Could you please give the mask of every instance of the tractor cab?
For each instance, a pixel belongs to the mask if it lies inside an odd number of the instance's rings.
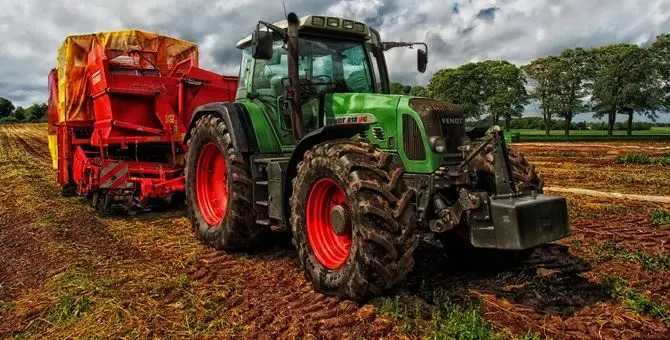
[[[303,129],[301,136],[338,120],[331,103],[335,94],[389,94],[389,80],[383,51],[400,46],[412,46],[424,43],[381,43],[378,32],[363,23],[342,18],[323,16],[308,16],[295,20],[298,32],[295,61],[291,55],[288,38],[285,33],[290,25],[288,19],[274,24],[263,23],[268,30],[260,29],[261,24],[254,33],[240,40],[236,46],[243,50],[243,56],[239,88],[237,95],[238,100],[252,99],[267,103],[267,108],[283,118],[281,122],[284,127],[291,126],[291,107],[300,112]],[[427,56],[425,49],[418,52],[419,70],[425,70]],[[295,85],[293,89],[288,64],[295,64],[297,71]]]

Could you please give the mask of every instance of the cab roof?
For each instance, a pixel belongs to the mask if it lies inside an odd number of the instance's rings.
[[[354,35],[354,36],[365,37],[369,36],[370,30],[368,26],[361,22],[345,18],[328,16],[312,15],[301,17],[300,20],[300,29],[308,29],[314,31],[318,31],[331,32],[335,34]],[[238,41],[236,45],[237,48],[246,48],[251,42],[252,35],[250,34]],[[278,27],[284,29],[288,28],[288,24],[287,20],[281,20],[272,24]]]

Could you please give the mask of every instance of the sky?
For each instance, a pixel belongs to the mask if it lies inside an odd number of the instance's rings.
[[[670,0],[346,0],[285,0],[287,10],[299,15],[320,14],[342,16],[363,21],[380,31],[383,41],[425,41],[429,47],[429,65],[425,74],[416,72],[416,52],[405,48],[388,51],[387,58],[391,78],[407,84],[425,84],[433,73],[443,68],[453,67],[469,62],[490,59],[504,59],[521,66],[538,57],[560,53],[564,49],[577,46],[587,48],[614,43],[650,44],[659,33],[670,32]],[[281,1],[274,0],[38,0],[0,0],[0,96],[24,106],[47,100],[47,73],[56,65],[56,51],[67,35],[133,28],[147,30],[196,42],[200,47],[200,66],[213,71],[226,74],[237,74],[241,53],[234,46],[238,40],[252,31],[257,20],[276,21],[283,19],[284,13]]]

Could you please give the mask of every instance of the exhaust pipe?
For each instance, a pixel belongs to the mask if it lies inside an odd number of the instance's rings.
[[[292,12],[287,15],[288,26],[287,33],[288,71],[289,89],[287,98],[289,103],[291,115],[292,129],[294,137],[296,141],[301,140],[304,134],[301,107],[300,93],[299,72],[299,50],[298,46],[299,42],[299,25],[300,21],[298,16]]]

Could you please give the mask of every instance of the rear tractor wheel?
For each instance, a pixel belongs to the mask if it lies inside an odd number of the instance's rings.
[[[330,142],[318,145],[306,153],[304,159],[298,166],[298,171],[293,183],[293,193],[291,197],[293,238],[306,277],[320,293],[361,301],[371,296],[380,295],[401,283],[414,264],[413,252],[418,242],[414,232],[415,224],[415,212],[411,203],[414,193],[407,189],[402,178],[403,168],[393,162],[390,156],[368,143],[347,141]]]
[[[243,250],[255,246],[264,234],[264,227],[255,224],[255,219],[248,216],[256,216],[252,203],[252,185],[250,169],[248,161],[235,147],[228,129],[223,119],[215,115],[205,115],[198,120],[191,132],[185,170],[186,180],[186,201],[193,230],[201,241],[207,245],[221,250]]]

